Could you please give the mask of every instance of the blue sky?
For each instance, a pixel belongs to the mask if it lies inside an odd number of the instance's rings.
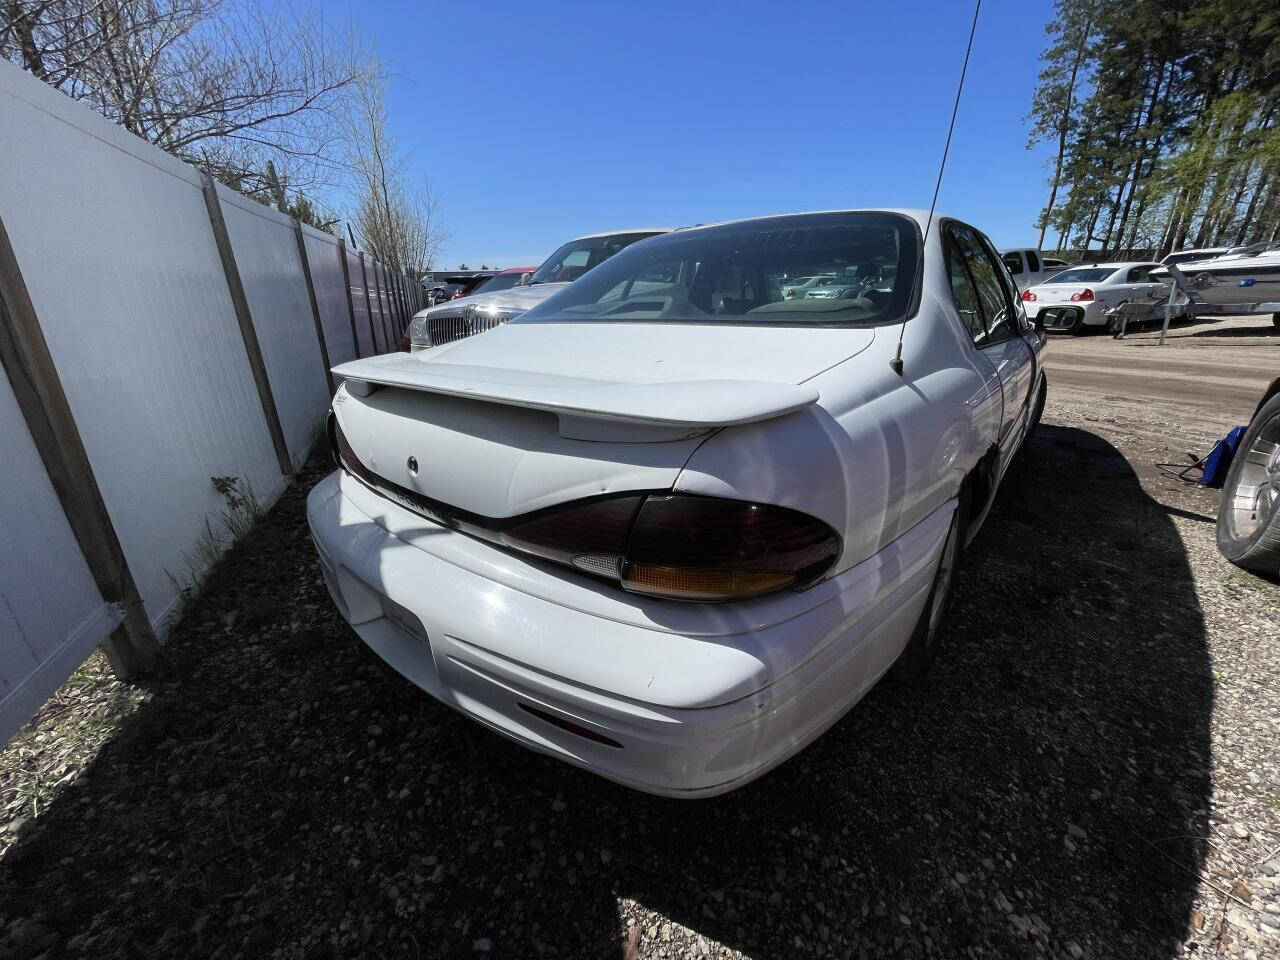
[[[412,155],[411,173],[429,179],[453,234],[437,267],[536,264],[560,243],[582,233],[641,226],[674,226],[782,212],[864,206],[929,206],[972,11],[968,0],[826,3],[699,0],[630,2],[419,3],[412,0],[365,0],[354,9],[392,71],[387,103],[394,131]],[[1027,114],[1051,0],[985,0],[938,207],[982,227],[1001,247],[1035,243],[1034,221],[1044,200],[1048,147],[1027,151]]]

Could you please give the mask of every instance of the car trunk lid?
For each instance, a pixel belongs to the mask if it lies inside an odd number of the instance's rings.
[[[393,483],[480,516],[503,518],[584,497],[633,490],[670,489],[702,437],[714,429],[784,416],[817,402],[819,393],[802,381],[869,346],[874,332],[855,328],[714,327],[677,324],[516,323],[452,345],[410,355],[395,354],[356,361],[334,368],[347,382],[335,398],[335,413],[350,444],[367,467]]]

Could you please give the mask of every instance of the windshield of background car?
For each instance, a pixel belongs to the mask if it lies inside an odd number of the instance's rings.
[[[499,274],[489,278],[473,291],[473,293],[492,293],[512,289],[518,285],[521,275],[516,272],[511,274]]]
[[[572,241],[561,247],[539,267],[530,280],[529,284],[571,282],[638,240],[657,235],[652,232],[639,232],[595,237]]]
[[[1064,271],[1050,278],[1044,283],[1082,283],[1091,282],[1096,283],[1105,280],[1117,271],[1113,268],[1086,268],[1084,269],[1072,269]]]
[[[769,218],[670,233],[631,247],[524,315],[516,322],[582,321],[801,324],[874,324],[901,320],[912,302],[919,255],[919,233],[914,221],[902,215],[883,213],[834,213]],[[829,283],[802,288],[794,295],[796,279],[816,276],[833,277]]]

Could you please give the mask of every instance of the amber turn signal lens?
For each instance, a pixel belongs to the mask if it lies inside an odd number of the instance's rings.
[[[784,571],[730,570],[710,570],[641,563],[629,565],[622,584],[629,590],[677,599],[708,601],[749,598],[790,586],[796,579],[795,574]]]

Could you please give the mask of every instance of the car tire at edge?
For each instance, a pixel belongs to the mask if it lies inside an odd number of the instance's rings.
[[[1280,575],[1280,393],[1261,406],[1252,420],[1235,454],[1223,485],[1216,530],[1216,541],[1220,552],[1230,561],[1238,566],[1274,576]],[[1252,486],[1256,492],[1251,510],[1244,502],[1237,502],[1241,486]],[[1252,529],[1241,529],[1239,525],[1242,520],[1256,523]]]

